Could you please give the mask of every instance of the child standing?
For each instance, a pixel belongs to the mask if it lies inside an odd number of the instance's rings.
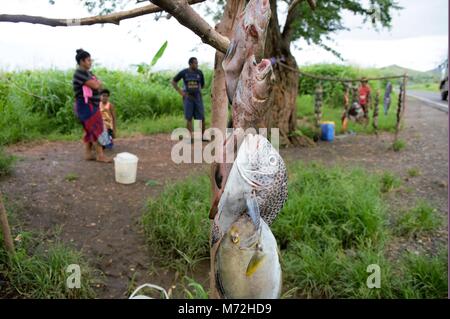
[[[117,134],[116,127],[116,116],[114,106],[109,102],[110,90],[105,89],[101,91],[101,96],[100,109],[104,124],[106,130],[111,138],[111,143],[105,146],[105,148],[111,149],[113,145],[113,138],[115,138]]]

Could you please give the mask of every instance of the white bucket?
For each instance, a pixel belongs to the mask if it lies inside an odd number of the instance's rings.
[[[115,178],[117,183],[126,184],[130,184],[135,183],[137,170],[138,157],[130,153],[125,152],[123,153],[118,153],[114,159],[115,173]]]

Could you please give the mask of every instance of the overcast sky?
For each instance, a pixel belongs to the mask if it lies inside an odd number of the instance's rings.
[[[214,57],[214,50],[201,42],[199,38],[172,18],[168,20],[164,18],[155,21],[152,15],[121,21],[120,27],[113,25],[77,27],[52,27],[28,24],[0,23],[0,69],[51,68],[69,69],[75,66],[74,54],[77,48],[81,47],[90,52],[96,63],[112,68],[126,68],[133,64],[148,62],[166,39],[169,46],[155,69],[178,69],[186,66],[189,56],[197,56],[200,63],[212,64]],[[352,31],[342,31],[333,35],[334,41],[327,43],[343,55],[345,61],[341,62],[330,53],[316,46],[309,46],[300,40],[293,51],[299,65],[304,65],[322,62],[332,62],[358,65],[364,67],[381,67],[393,64],[424,71],[434,68],[448,55],[448,0],[398,0],[399,4],[405,9],[394,13],[391,30],[374,31],[369,25],[363,25],[361,18],[343,11],[344,23]],[[48,0],[0,0],[0,13],[38,15],[61,18],[83,17],[90,15],[79,0],[56,0],[56,5],[50,5]],[[204,4],[193,6],[198,12],[203,12]],[[205,17],[211,23],[211,18]]]

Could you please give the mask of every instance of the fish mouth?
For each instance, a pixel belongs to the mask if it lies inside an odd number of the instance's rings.
[[[256,75],[256,79],[259,81],[264,81],[268,76],[272,74],[272,72],[271,61],[268,59],[262,59],[260,63],[256,66],[257,73]]]
[[[246,27],[246,30],[250,35],[251,36],[257,40],[259,39],[259,33],[257,27],[256,28],[255,24],[250,24],[250,25]]]

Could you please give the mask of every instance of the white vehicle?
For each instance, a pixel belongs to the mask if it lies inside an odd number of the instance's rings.
[[[442,100],[447,100],[448,96],[448,90],[449,86],[448,81],[448,58],[446,61],[442,63],[439,67],[441,70],[441,75],[442,73],[439,89],[440,89],[441,97]]]

